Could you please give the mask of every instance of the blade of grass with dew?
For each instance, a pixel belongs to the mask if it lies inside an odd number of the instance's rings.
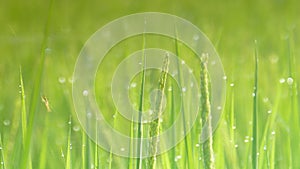
[[[3,149],[2,139],[2,135],[0,132],[0,158],[1,156],[0,163],[0,164],[2,168],[3,169],[7,168],[5,167],[6,165],[4,155],[4,149],[3,151],[4,147]]]
[[[155,97],[155,106],[153,112],[154,116],[157,117],[157,118],[150,123],[150,126],[149,137],[151,137],[150,146],[150,151],[149,153],[151,157],[148,158],[149,162],[148,160],[149,169],[155,169],[156,167],[156,160],[158,144],[159,141],[157,137],[159,135],[160,125],[160,119],[162,114],[163,108],[163,94],[165,89],[167,78],[168,69],[169,65],[169,58],[168,54],[167,54],[164,60],[162,70],[159,81],[158,87],[159,91],[157,93]]]
[[[207,54],[203,54],[201,57],[201,67],[200,65],[201,70],[200,77],[201,103],[202,111],[201,115],[202,119],[202,129],[204,130],[204,125],[207,124],[207,128],[206,129],[207,131],[202,131],[209,134],[208,138],[202,145],[203,160],[203,164],[205,169],[213,169],[215,168],[215,164],[213,146],[212,128],[211,123],[211,107],[210,100],[209,81],[208,72],[207,68],[208,56]]]
[[[71,115],[68,123],[69,125],[68,134],[67,149],[66,165],[65,168],[67,169],[71,169],[72,167],[71,151],[72,149],[71,136],[72,126]]]
[[[144,97],[145,79],[145,69],[146,63],[145,54],[143,51],[142,58],[142,74],[140,94],[139,101],[139,110],[138,125],[137,134],[137,138],[142,138],[143,134],[142,116],[143,108]],[[142,151],[143,153],[142,147],[143,147],[141,139],[139,139],[138,143],[137,154],[139,158],[137,158],[137,164],[136,169],[142,169],[142,162],[143,160],[141,156],[142,156]],[[143,36],[143,44],[142,49],[145,49],[146,47],[146,38],[144,33]]]
[[[287,82],[290,88],[289,92],[290,100],[290,115],[289,120],[292,127],[291,128],[291,135],[298,135],[300,131],[300,125],[299,121],[300,121],[299,117],[298,98],[298,93],[296,76],[296,72],[297,72],[295,68],[297,67],[296,62],[294,50],[294,42],[293,35],[291,32],[290,35],[288,39],[287,38],[288,44],[288,48],[289,54],[288,52],[289,66],[289,76],[287,80]],[[292,150],[291,148],[292,156],[292,168],[298,168],[300,167],[300,163],[298,159],[298,155],[300,152],[300,148],[299,141],[298,137],[293,136],[295,137],[291,137],[291,142]]]
[[[253,169],[257,169],[258,167],[258,129],[258,118],[257,120],[258,112],[258,108],[257,106],[258,102],[257,98],[258,84],[258,56],[257,41],[255,41],[255,64],[254,79],[254,83],[253,100],[253,122],[252,135],[253,139],[252,144],[252,167]]]
[[[278,108],[280,104],[280,99],[282,96],[282,88],[283,87],[279,86],[276,91],[277,91],[276,101],[275,102],[271,111],[274,112],[268,116],[271,116],[269,117],[268,118],[263,132],[262,139],[259,150],[259,153],[262,154],[266,151],[264,147],[267,143],[269,139],[268,137],[271,129],[276,127],[275,125],[275,121],[277,116]],[[266,167],[263,165],[265,161],[264,155],[259,158],[259,168],[262,169]],[[271,153],[275,153],[276,152],[272,152],[273,150],[273,146],[272,148]],[[275,139],[275,135],[274,138],[272,138],[271,142],[273,142],[273,139]],[[272,162],[272,157],[270,160],[271,164]],[[270,147],[269,145],[268,147]],[[274,149],[275,151],[275,148]]]
[[[88,168],[88,161],[87,157],[89,157],[85,154],[87,154],[86,150],[87,140],[87,136],[85,132],[83,130],[82,132],[82,145],[81,152],[82,164],[82,168]]]
[[[20,74],[19,81],[20,79],[21,96],[21,120],[22,132],[22,136],[23,148],[24,150],[26,145],[25,138],[26,140],[27,123],[27,115],[26,106],[25,93],[25,89],[23,81],[22,70],[20,66]],[[31,156],[29,153],[28,161],[29,169],[33,168],[32,167],[32,163]]]
[[[183,105],[181,108],[181,109],[183,124],[183,131],[185,136],[184,139],[185,153],[186,155],[184,159],[184,165],[188,165],[184,167],[190,168],[194,168],[194,164],[192,156],[191,144],[189,138],[190,137],[187,137],[186,121],[185,116],[185,109]],[[175,53],[178,58],[177,61],[178,80],[178,84],[180,87],[181,89],[182,85],[181,78],[182,80],[181,73],[179,60],[180,52],[178,39],[178,35],[176,27],[175,28],[175,36],[176,34],[175,43]],[[186,162],[187,161],[189,162]]]
[[[27,168],[29,164],[30,148],[33,126],[35,114],[37,110],[38,101],[40,96],[40,92],[42,79],[44,66],[45,58],[45,54],[46,44],[48,39],[50,18],[52,9],[53,0],[50,0],[50,4],[44,32],[44,38],[42,44],[40,58],[40,62],[39,66],[37,70],[37,74],[36,78],[34,82],[30,105],[29,109],[28,124],[27,122],[28,125],[25,138],[25,143],[24,150],[22,154],[21,169],[27,169]]]

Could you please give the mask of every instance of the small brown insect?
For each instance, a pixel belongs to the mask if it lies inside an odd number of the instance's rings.
[[[42,96],[41,98],[43,103],[44,103],[47,110],[47,112],[51,112],[51,111],[50,107],[49,102],[46,96]]]

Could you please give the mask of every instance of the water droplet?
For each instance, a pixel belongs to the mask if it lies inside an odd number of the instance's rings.
[[[3,121],[3,123],[5,126],[9,126],[11,122],[9,122],[11,121],[7,119]]]
[[[83,96],[88,96],[89,93],[88,90],[83,90]]]
[[[283,78],[282,78],[278,81],[282,84],[285,83],[285,79]]]
[[[46,54],[50,54],[51,52],[51,48],[46,48],[45,51]]]
[[[236,128],[236,126],[232,126],[232,129],[235,130]]]
[[[183,157],[181,155],[177,155],[174,160],[175,161],[177,161]]]
[[[271,134],[274,135],[276,134],[275,131],[272,131]]]
[[[182,59],[181,64],[185,64],[185,61],[183,60]]]
[[[73,84],[74,80],[71,76],[70,78],[69,76],[68,81],[70,84]]]
[[[232,83],[231,82],[230,87],[234,87],[234,83]]]
[[[134,83],[131,83],[130,87],[133,88],[134,88],[138,85],[137,84],[133,82]]]
[[[270,114],[272,113],[272,110],[268,110],[267,113]]]
[[[182,92],[186,92],[187,88],[186,90],[186,87],[183,87],[182,90]]]
[[[213,60],[212,62],[211,60],[211,65],[215,65],[216,63],[217,62]]]
[[[218,106],[217,109],[220,110],[223,108],[220,106]]]
[[[172,87],[170,87],[169,86],[168,91],[172,91]]]
[[[257,153],[257,156],[259,156],[259,153]]]
[[[124,149],[123,147],[119,150],[124,151],[125,151],[125,147]]]
[[[194,146],[199,147],[200,147],[200,144],[197,144]]]
[[[288,85],[292,85],[293,83],[293,78],[289,77],[288,79],[287,77],[287,83]]]
[[[58,79],[59,83],[63,84],[64,83],[66,82],[66,78],[64,77],[59,77]]]
[[[255,97],[257,95],[254,93],[252,93],[252,96]]]
[[[267,150],[267,146],[265,144],[263,149],[264,149],[265,152]]]
[[[2,147],[0,147],[0,150],[2,150]]]
[[[71,125],[71,121],[69,121],[68,124]]]
[[[239,145],[235,144],[235,148],[238,148],[238,146]]]
[[[269,99],[270,98],[267,97],[263,98],[263,102],[265,102],[265,103],[269,101]]]
[[[203,159],[200,157],[197,159],[200,161]]]
[[[245,139],[244,142],[247,143],[250,141],[247,139]]]
[[[1,165],[4,165],[4,163],[5,162],[1,161]]]
[[[78,132],[80,129],[81,128],[77,125],[76,124],[73,128],[73,131]]]
[[[223,76],[223,79],[226,80],[227,80],[227,76]]]
[[[193,34],[193,38],[195,41],[199,40],[199,35],[195,34],[194,36]]]

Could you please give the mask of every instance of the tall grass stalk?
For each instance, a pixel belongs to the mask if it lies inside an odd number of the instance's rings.
[[[183,103],[180,112],[182,113],[183,129],[184,135],[187,137],[184,137],[184,144],[185,148],[184,148],[186,156],[185,157],[183,163],[187,168],[194,168],[194,163],[192,154],[190,138],[187,132],[186,126],[187,126],[185,117],[185,108]],[[176,27],[175,28],[175,36],[176,34],[175,43],[175,53],[178,58],[177,61],[178,80],[178,84],[180,87],[181,89],[182,85],[182,81],[180,65],[179,59],[180,53],[179,43],[178,38],[178,33]],[[187,161],[189,162],[186,162]]]
[[[146,80],[145,73],[145,69],[146,63],[145,54],[143,51],[142,58],[142,74],[140,94],[139,101],[139,114],[138,121],[139,121],[138,125],[137,134],[137,138],[141,138],[142,138],[143,134],[142,116],[144,100],[145,78]],[[136,168],[138,169],[142,169],[142,155],[143,149],[142,151],[143,143],[140,139],[139,139],[137,147],[137,154],[139,158],[137,158],[137,163]],[[146,36],[147,35],[143,34],[143,44],[142,49],[145,49],[146,47]]]
[[[159,91],[157,93],[155,97],[155,106],[153,112],[154,116],[157,117],[157,118],[150,123],[150,128],[149,135],[151,138],[149,154],[150,154],[148,165],[149,165],[149,169],[155,169],[157,152],[158,145],[159,141],[157,137],[159,135],[160,125],[160,119],[162,114],[163,108],[163,92],[164,94],[166,84],[168,71],[169,63],[169,58],[168,54],[167,54],[164,60],[164,61],[161,74],[160,77],[158,87]]]
[[[205,130],[204,125],[206,124],[207,126],[206,131],[201,131],[208,134],[208,138],[202,145],[203,160],[203,164],[205,169],[213,169],[215,168],[215,164],[213,146],[212,128],[211,119],[211,108],[210,97],[209,78],[207,66],[208,58],[208,54],[203,54],[201,57],[201,64],[200,68],[201,68],[200,78],[201,102],[202,111],[201,114],[202,126],[202,130]]]
[[[254,80],[253,99],[253,118],[252,135],[253,139],[252,144],[252,167],[253,169],[257,169],[258,167],[258,151],[259,153],[258,146],[258,117],[257,119],[258,113],[258,105],[257,107],[258,102],[257,98],[258,82],[258,56],[257,41],[255,41],[255,63]]]
[[[37,109],[38,101],[39,103],[41,85],[43,74],[45,58],[45,51],[48,38],[50,18],[52,9],[53,0],[50,0],[50,4],[44,32],[44,38],[42,44],[40,55],[40,62],[39,66],[37,70],[37,75],[34,82],[30,105],[29,110],[28,120],[24,144],[24,150],[22,154],[21,169],[26,169],[28,168],[30,153],[30,147],[33,128],[34,120]]]

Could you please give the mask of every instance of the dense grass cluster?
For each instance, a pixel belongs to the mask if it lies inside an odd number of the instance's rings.
[[[127,1],[107,2],[53,1],[45,3],[37,1],[24,2],[12,0],[4,2],[0,7],[0,46],[0,74],[0,168],[131,168],[181,168],[296,168],[300,167],[298,156],[300,152],[299,93],[299,57],[300,21],[297,14],[300,10],[300,4],[296,0],[282,1],[278,0],[256,1],[233,1],[222,3],[215,1],[203,2],[189,1],[183,2],[177,1],[167,2],[151,1],[147,2]],[[121,42],[110,51],[97,72],[95,88],[98,104],[102,109],[109,124],[122,133],[132,137],[146,137],[157,134],[167,129],[179,115],[180,90],[172,77],[166,74],[168,65],[167,57],[162,67],[166,71],[143,71],[132,80],[129,92],[131,101],[137,110],[145,110],[149,108],[149,92],[157,86],[166,93],[166,106],[162,118],[147,125],[127,121],[116,109],[110,96],[110,84],[114,71],[122,60],[134,51],[146,48],[162,48],[175,53],[193,69],[201,90],[201,110],[195,125],[183,140],[168,152],[149,158],[127,158],[118,156],[97,146],[85,133],[78,122],[72,101],[72,74],[78,54],[88,37],[106,23],[121,16],[142,11],[155,11],[171,13],[189,20],[204,31],[215,46],[221,58],[226,74],[227,87],[225,107],[218,128],[212,134],[212,138],[202,144],[198,138],[204,121],[209,121],[210,97],[209,76],[206,72],[205,59],[199,61],[190,49],[179,41],[165,37],[153,35],[144,35],[133,37]],[[156,94],[157,109],[155,113],[161,114],[161,94]],[[154,155],[156,151],[157,140],[152,141]],[[189,111],[187,107],[182,112]]]

